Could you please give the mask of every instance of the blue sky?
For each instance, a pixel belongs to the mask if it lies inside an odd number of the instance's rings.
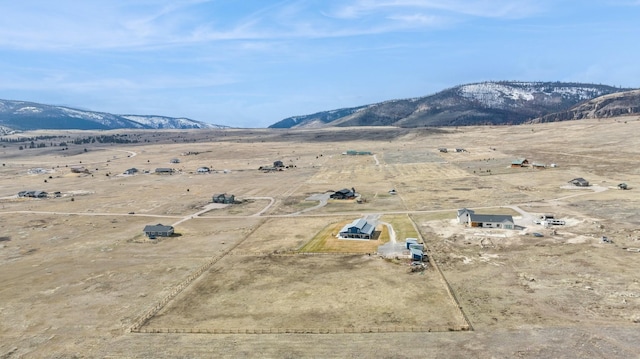
[[[234,0],[90,0],[23,0],[0,2],[0,98],[38,102],[122,114],[148,114],[181,117],[237,127],[265,127],[286,117],[401,98],[424,96],[461,84],[491,80],[555,81],[588,82],[627,87],[640,87],[640,0],[465,0]]]

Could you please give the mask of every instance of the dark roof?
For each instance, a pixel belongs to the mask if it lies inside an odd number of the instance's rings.
[[[511,215],[496,215],[476,214],[472,214],[474,213],[470,214],[470,221],[475,222],[490,222],[499,223],[508,222],[513,223],[513,219]]]
[[[347,232],[350,228],[354,228],[354,227],[358,229],[358,233],[372,235],[375,229],[375,225],[372,224],[367,222],[366,219],[360,218],[362,219],[357,219],[352,222],[352,223],[345,225],[341,231],[342,232]]]
[[[173,227],[171,226],[167,226],[160,224],[156,224],[158,225],[147,225],[145,226],[143,231],[146,232],[167,232],[173,229]]]

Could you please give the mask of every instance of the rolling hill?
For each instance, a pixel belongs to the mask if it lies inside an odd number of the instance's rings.
[[[598,118],[607,118],[611,117],[635,115],[640,114],[640,90],[627,91],[610,94],[598,97],[579,104],[565,111],[549,114],[535,119],[530,122],[534,123],[562,121]]]
[[[215,125],[184,118],[175,118],[163,116],[137,115],[117,115],[108,113],[82,110],[61,106],[48,105],[24,101],[0,100],[0,125],[6,132],[8,129],[15,130],[62,129],[100,130],[128,128],[129,129],[188,129],[211,128],[221,128],[226,126]]]
[[[387,126],[410,127],[519,124],[554,113],[565,111],[576,105],[597,97],[628,90],[604,85],[555,82],[505,82],[476,83],[457,86],[429,96],[408,99],[392,100],[369,105],[321,112],[310,115],[290,117],[273,124],[269,128],[296,128],[338,126]]]

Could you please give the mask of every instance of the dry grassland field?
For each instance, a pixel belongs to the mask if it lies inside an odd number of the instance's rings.
[[[156,358],[160,357],[385,358],[637,357],[640,350],[640,256],[640,118],[622,118],[515,126],[406,129],[392,128],[344,128],[301,130],[238,129],[178,131],[39,131],[3,136],[0,171],[0,358]],[[516,229],[471,227],[457,222],[457,210],[465,207],[485,215],[512,215]],[[361,217],[376,221],[374,240],[337,239],[341,228]],[[404,238],[416,238],[425,245],[425,271],[412,271]],[[136,142],[72,144],[73,139],[115,134]],[[150,238],[142,232],[145,225],[174,226],[174,235]],[[18,149],[27,142],[6,142],[39,136],[47,147]],[[357,191],[355,199],[330,199],[328,195],[345,188]],[[546,226],[534,222],[547,213],[566,224]],[[214,194],[235,195],[235,204],[211,203]],[[20,197],[19,191],[47,191],[47,198]],[[581,176],[591,184],[580,188],[568,182]],[[286,166],[281,170],[268,170],[277,159]],[[527,159],[527,167],[511,167],[517,159]],[[171,174],[156,174],[156,168],[172,168]],[[343,154],[350,150],[372,152],[364,155]],[[196,169],[207,166],[212,172],[201,174]],[[131,167],[139,170],[133,175],[122,174]]]

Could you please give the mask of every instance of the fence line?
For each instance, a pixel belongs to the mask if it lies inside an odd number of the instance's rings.
[[[242,239],[231,246],[219,256],[213,257],[208,261],[202,265],[195,271],[191,273],[188,277],[181,282],[177,284],[169,294],[163,298],[154,306],[149,310],[145,312],[133,322],[128,331],[131,332],[143,332],[147,333],[149,331],[141,330],[142,326],[150,319],[158,313],[165,305],[179,294],[195,280],[201,276],[206,271],[236,248],[252,235],[260,226],[257,225]]]
[[[438,272],[441,279],[445,285],[445,287],[453,303],[458,309],[466,325],[462,328],[467,327],[461,330],[468,330],[473,331],[474,329],[469,319],[463,309],[458,298],[450,284],[437,264],[430,252],[428,258],[431,265],[436,268]],[[415,222],[411,216],[408,216],[417,232],[422,236],[424,244],[424,237]]]
[[[416,333],[437,332],[467,331],[470,329],[465,325],[456,328],[450,327],[394,326],[396,327],[362,327],[356,328],[352,327],[338,328],[141,328],[136,331],[137,333],[160,334],[174,333],[189,334],[212,334],[216,335],[223,334],[252,334],[256,335],[267,334],[316,334],[320,335],[327,334],[354,334],[377,333],[407,333],[412,332]]]

